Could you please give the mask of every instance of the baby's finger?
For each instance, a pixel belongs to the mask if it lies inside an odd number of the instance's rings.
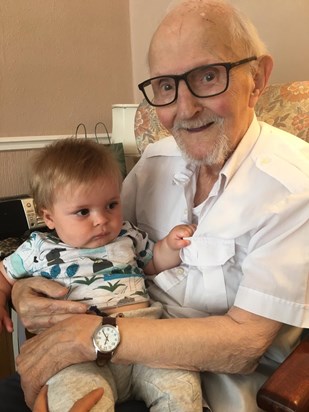
[[[12,319],[11,321],[10,317],[5,317],[3,321],[3,323],[7,331],[7,332],[12,333],[14,329]]]
[[[97,388],[90,392],[82,398],[75,402],[73,406],[70,410],[70,412],[86,412],[91,411],[92,407],[102,398],[104,392],[104,388]]]

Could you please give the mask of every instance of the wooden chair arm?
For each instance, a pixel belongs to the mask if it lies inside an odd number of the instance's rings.
[[[307,335],[287,358],[264,384],[257,393],[257,403],[260,408],[268,412],[309,412],[309,336]]]

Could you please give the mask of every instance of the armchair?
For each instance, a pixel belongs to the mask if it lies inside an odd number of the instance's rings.
[[[262,387],[257,394],[257,404],[263,410],[271,412],[302,412],[309,411],[309,334],[300,344]],[[265,89],[256,106],[256,114],[258,118],[274,126],[285,130],[309,142],[309,81],[268,85]],[[159,122],[155,108],[143,100],[137,109],[135,120],[135,133],[138,150],[141,154],[148,144],[164,138],[170,134]]]

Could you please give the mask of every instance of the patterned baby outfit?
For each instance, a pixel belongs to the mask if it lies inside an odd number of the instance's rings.
[[[3,263],[5,267],[11,283],[21,278],[32,276],[40,276],[52,279],[68,287],[69,292],[66,298],[70,300],[76,300],[95,305],[100,308],[115,307],[149,301],[145,286],[143,269],[152,257],[153,242],[149,240],[148,235],[126,220],[118,237],[111,243],[95,249],[82,249],[71,247],[61,242],[55,233],[33,232],[27,240],[12,254],[4,259]]]

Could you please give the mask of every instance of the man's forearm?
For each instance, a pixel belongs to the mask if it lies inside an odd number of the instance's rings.
[[[114,363],[142,363],[153,367],[174,368],[179,368],[191,370],[204,370],[229,373],[243,373],[252,371],[256,366],[259,359],[270,344],[281,327],[280,323],[257,316],[236,308],[232,308],[228,315],[191,319],[161,319],[155,320],[143,318],[123,318],[119,317],[117,321],[120,328],[121,342],[113,358]],[[91,338],[95,330],[102,321],[99,317],[91,315],[76,315],[68,318],[28,341],[21,348],[21,352],[17,359],[18,371],[21,375],[23,387],[28,405],[32,405],[35,398],[40,389],[48,379],[60,370],[71,364],[94,360],[96,355]],[[50,363],[50,358],[58,360]]]
[[[160,320],[138,319],[129,319],[122,318],[118,320],[120,328],[122,342],[115,354],[115,363],[143,363],[153,367],[174,368],[180,368],[192,370],[203,370],[226,373],[248,373],[255,369],[259,359],[273,340],[280,328],[280,323],[261,318],[244,323],[239,323],[229,315],[194,319],[164,319]]]

